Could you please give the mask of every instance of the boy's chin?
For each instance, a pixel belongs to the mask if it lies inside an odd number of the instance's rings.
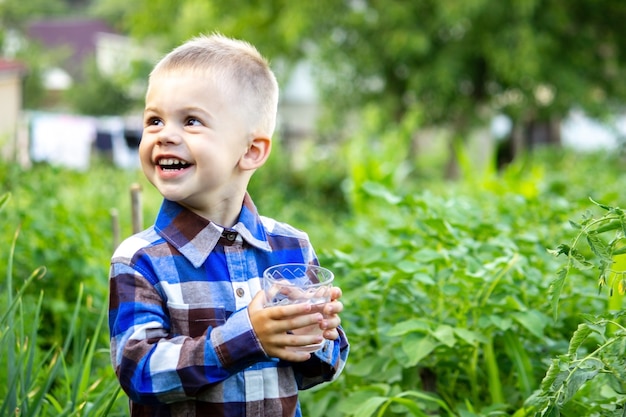
[[[170,186],[164,186],[161,184],[154,184],[153,184],[157,190],[165,199],[176,202],[183,202],[186,196],[181,192],[180,187]]]

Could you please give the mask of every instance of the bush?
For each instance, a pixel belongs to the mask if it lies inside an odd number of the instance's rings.
[[[107,351],[101,348],[99,336],[103,330],[107,311],[104,307],[95,318],[83,304],[83,285],[79,285],[75,305],[71,316],[69,329],[65,332],[61,345],[42,346],[41,332],[49,323],[42,317],[42,307],[46,298],[45,292],[41,291],[37,299],[25,297],[27,289],[45,276],[45,267],[38,268],[22,281],[13,280],[13,258],[17,234],[8,254],[7,271],[3,301],[5,308],[0,313],[0,367],[5,370],[6,381],[0,388],[0,415],[40,416],[105,415],[111,410],[121,390],[110,372],[102,372],[108,361]],[[95,327],[88,332],[86,323],[91,319],[95,319]],[[8,193],[0,197],[0,210],[8,200]]]
[[[626,199],[623,162],[614,156],[545,151],[510,166],[501,174],[465,175],[463,182],[454,183],[359,168],[356,156],[346,165],[335,161],[342,155],[321,159],[292,176],[277,147],[269,167],[255,176],[250,190],[262,213],[290,223],[310,233],[323,265],[333,269],[344,292],[342,321],[353,347],[344,375],[334,383],[301,393],[305,416],[357,416],[434,415],[451,416],[612,415],[623,412],[623,299],[617,296],[625,286],[622,271],[626,270],[626,261],[616,253],[624,246],[624,220],[618,205]],[[19,408],[24,415],[126,415],[128,402],[119,389],[108,360],[108,336],[103,322],[107,303],[107,270],[113,244],[110,208],[119,209],[123,237],[130,234],[129,186],[138,181],[143,187],[144,217],[149,224],[159,208],[160,197],[140,174],[97,165],[84,174],[38,164],[28,172],[7,164],[0,167],[0,188],[11,192],[11,200],[4,196],[0,232],[7,263],[0,263],[0,282],[4,307],[0,308],[0,363],[10,382],[0,388],[0,415]],[[598,292],[598,281],[606,285]]]

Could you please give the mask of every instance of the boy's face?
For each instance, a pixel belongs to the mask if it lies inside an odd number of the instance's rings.
[[[241,158],[247,151],[250,134],[247,121],[235,97],[229,97],[211,78],[182,72],[155,75],[151,80],[148,89],[144,114],[144,128],[139,150],[139,154],[144,174],[166,199],[178,202],[199,213],[209,213],[230,197],[240,196],[247,184],[238,165]]]

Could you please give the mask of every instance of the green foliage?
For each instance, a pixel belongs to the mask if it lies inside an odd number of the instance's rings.
[[[342,182],[346,175],[346,168],[344,164],[335,160],[335,154],[332,149],[324,150],[321,146],[310,145],[311,147],[299,150],[307,157],[303,158],[299,155],[290,155],[278,137],[273,144],[269,162],[255,173],[249,186],[249,191],[259,211],[273,217],[275,213],[280,213],[281,219],[288,219],[292,225],[308,232],[314,243],[326,241],[328,231],[333,229],[335,224],[341,224],[350,211],[350,205],[342,187]],[[295,163],[295,159],[306,159],[303,163]],[[285,196],[289,196],[289,204],[284,204]],[[311,229],[309,225],[317,225]]]
[[[587,316],[572,335],[567,353],[554,358],[537,392],[526,401],[526,406],[541,416],[557,416],[562,414],[599,412],[603,415],[623,416],[626,402],[626,375],[623,353],[626,348],[626,330],[623,326],[623,317],[626,313],[620,304],[626,289],[624,262],[624,244],[626,237],[626,216],[621,208],[590,201],[604,211],[596,217],[590,210],[583,215],[580,222],[570,221],[571,226],[578,232],[569,244],[562,244],[549,252],[556,256],[565,255],[567,259],[566,264],[557,271],[557,276],[551,285],[552,308],[554,316],[557,317],[562,288],[575,271],[592,271],[596,274],[599,292],[608,286],[610,299],[609,308],[614,307],[617,311]],[[579,404],[582,400],[587,404],[583,409]]]
[[[0,33],[4,32],[4,28],[15,29],[22,29],[26,22],[35,18],[39,18],[43,16],[58,15],[68,12],[68,6],[67,1],[59,0],[31,0],[26,2],[18,0],[3,0],[0,4]]]
[[[365,106],[360,117],[362,123],[351,139],[342,146],[346,147],[343,152],[346,156],[347,174],[347,180],[344,186],[346,193],[349,197],[352,209],[363,214],[367,214],[368,208],[363,194],[374,191],[371,186],[395,188],[406,182],[414,170],[411,160],[410,150],[412,146],[413,135],[420,121],[421,114],[418,110],[405,114],[400,123],[388,125],[385,120],[384,113],[378,106]],[[384,197],[394,200],[394,196],[388,194]]]
[[[41,316],[48,325],[40,330],[40,339],[48,346],[62,343],[71,323],[71,312],[79,290],[79,283],[84,283],[86,290],[85,301],[97,311],[107,302],[103,296],[108,288],[106,267],[112,250],[112,239],[110,209],[114,207],[128,211],[129,183],[138,182],[139,173],[112,172],[109,168],[94,166],[91,172],[93,178],[80,173],[37,164],[33,169],[24,171],[16,166],[6,166],[0,172],[0,190],[11,191],[13,197],[0,225],[3,247],[13,235],[15,228],[19,226],[21,231],[21,239],[16,242],[16,253],[13,262],[15,276],[28,276],[33,268],[44,266],[47,271],[46,276],[30,288],[24,296],[28,299],[37,299],[42,290],[46,295],[46,301],[42,306]],[[129,218],[123,218],[122,228],[129,234]],[[89,321],[85,323],[87,333],[95,330],[95,324]],[[6,275],[6,265],[0,262],[0,274]],[[108,179],[113,173],[117,179],[110,181],[101,179]],[[94,178],[99,178],[97,187],[93,186]]]
[[[500,197],[481,192],[472,197],[438,196],[429,191],[381,199],[381,187],[370,184],[365,188],[373,190],[368,217],[361,218],[350,228],[354,245],[330,254],[328,259],[341,277],[345,293],[346,311],[343,320],[353,343],[352,363],[345,373],[346,386],[359,387],[345,396],[341,410],[349,415],[362,416],[357,405],[371,394],[372,387],[384,387],[389,398],[408,392],[417,392],[428,395],[450,408],[463,397],[467,407],[479,411],[486,405],[484,398],[501,410],[506,410],[531,393],[540,377],[538,359],[547,350],[543,342],[557,335],[563,323],[553,324],[545,314],[546,298],[540,296],[548,285],[539,269],[554,266],[542,245],[550,231],[550,226],[519,234],[520,230],[528,229],[529,219],[546,208],[538,202],[508,195]],[[434,400],[420,408],[423,413],[446,410]]]
[[[591,200],[593,204],[605,210],[605,214],[597,218],[593,216],[591,212],[585,214],[581,222],[570,222],[573,228],[580,231],[570,245],[562,244],[550,252],[557,256],[562,254],[567,256],[567,264],[557,272],[557,278],[552,285],[552,302],[554,314],[556,317],[560,293],[564,282],[574,269],[583,270],[594,268],[598,271],[598,286],[600,290],[608,284],[611,296],[617,288],[620,295],[624,294],[626,290],[626,271],[612,269],[616,256],[626,254],[626,215],[622,209],[605,205]],[[588,254],[579,250],[579,246],[585,244]],[[609,233],[614,234],[609,239],[605,236]]]
[[[567,353],[553,359],[539,388],[526,402],[527,413],[532,412],[539,416],[582,415],[623,416],[626,400],[624,390],[626,386],[626,363],[622,355],[626,347],[626,329],[616,323],[624,316],[624,310],[616,314],[606,314],[599,316],[588,316],[586,322],[581,323],[571,338]],[[620,326],[618,331],[609,336],[607,330],[609,324]],[[583,345],[587,341],[593,348]]]
[[[45,69],[57,66],[68,57],[67,50],[60,49],[47,50],[42,46],[31,42],[18,51],[15,58],[19,61],[24,63],[26,67],[23,84],[23,108],[30,109],[40,108],[45,105],[46,93],[43,80]]]
[[[102,74],[98,69],[94,60],[88,60],[85,64],[85,70],[81,80],[74,84],[66,93],[68,102],[76,113],[98,116],[122,115],[129,111],[135,103],[133,99],[126,93],[126,89],[119,85],[112,79]]]
[[[624,321],[622,299],[617,302],[622,276],[623,216],[618,204],[626,199],[622,185],[626,175],[622,161],[614,155],[585,155],[548,151],[514,163],[501,173],[474,170],[467,161],[465,181],[454,183],[419,176],[425,167],[392,164],[403,159],[388,142],[395,136],[402,144],[411,140],[401,125],[375,135],[380,126],[373,109],[362,131],[355,135],[354,146],[310,157],[305,165],[295,165],[277,141],[270,163],[256,174],[249,190],[262,213],[288,222],[309,232],[323,264],[333,269],[344,292],[342,322],[351,340],[351,356],[343,375],[335,382],[300,394],[306,416],[449,416],[616,415],[624,410],[623,377]],[[137,181],[143,186],[144,218],[150,223],[159,207],[160,197],[138,172],[125,172],[97,164],[85,174],[39,164],[27,171],[6,164],[0,172],[2,219],[0,233],[9,264],[0,263],[3,305],[0,311],[0,363],[12,382],[0,390],[0,410],[20,409],[32,415],[126,415],[126,398],[119,392],[108,358],[108,340],[105,327],[108,261],[113,247],[109,209],[118,208],[124,237],[130,233],[129,186]],[[572,263],[560,288],[558,316],[553,316],[554,289],[550,292],[559,270]],[[562,256],[555,257],[549,250],[563,241]],[[602,270],[607,290],[597,292]]]
[[[99,338],[107,313],[105,304],[101,309],[94,332],[86,333],[85,316],[88,312],[82,304],[82,284],[71,318],[71,325],[64,338],[62,346],[53,346],[42,349],[40,332],[44,326],[42,311],[45,295],[43,290],[35,301],[25,297],[27,288],[45,276],[45,268],[37,268],[22,282],[14,282],[13,262],[18,233],[16,233],[8,256],[6,286],[2,299],[7,311],[1,311],[0,322],[0,365],[6,378],[0,389],[0,415],[38,416],[72,416],[97,414],[104,415],[111,409],[120,391],[118,384],[109,376],[105,378],[96,374],[108,361],[107,351],[98,348]],[[0,210],[9,199],[7,193],[0,198]],[[15,294],[14,285],[20,288]]]
[[[365,103],[375,103],[385,110],[388,120],[397,120],[408,110],[417,104],[423,107],[425,123],[450,123],[462,131],[496,112],[504,112],[521,123],[528,119],[547,120],[551,115],[562,116],[573,106],[579,106],[593,113],[605,113],[608,105],[624,103],[626,91],[620,81],[624,76],[624,29],[621,22],[626,18],[626,9],[620,0],[612,0],[601,3],[579,0],[566,3],[510,0],[495,2],[483,0],[406,2],[398,0],[358,2],[333,1],[293,2],[282,0],[228,2],[188,0],[178,2],[138,0],[127,2],[106,0],[99,8],[105,16],[113,16],[131,33],[140,38],[157,38],[170,47],[208,28],[251,41],[272,58],[300,59],[304,56],[314,61],[325,99],[325,109],[342,116]],[[178,25],[163,24],[174,19]]]
[[[587,274],[562,282],[559,315],[553,318],[550,288],[561,266],[548,250],[557,241],[570,241],[578,230],[571,228],[568,220],[589,209],[586,195],[614,202],[626,197],[613,176],[623,178],[625,170],[618,168],[620,161],[600,155],[589,157],[557,154],[519,162],[500,176],[475,178],[465,184],[431,184],[428,190],[416,191],[413,187],[394,189],[379,183],[362,183],[362,203],[368,215],[356,216],[346,227],[346,235],[336,241],[333,250],[324,253],[323,262],[335,270],[343,288],[346,310],[341,317],[353,344],[350,362],[341,381],[319,391],[304,394],[303,404],[316,404],[305,411],[311,415],[392,416],[396,415],[529,416],[542,407],[568,415],[585,415],[602,409],[622,412],[621,379],[623,338],[620,314],[610,319],[602,316],[614,300],[600,297],[595,290],[597,280]],[[549,390],[541,383],[549,358],[560,358],[558,369],[567,373]],[[619,248],[621,229],[608,221],[587,220],[602,232],[619,231],[610,247]],[[578,329],[581,310],[590,314],[584,320],[594,332],[587,334]],[[568,402],[558,393],[564,390],[573,400]],[[406,404],[395,400],[399,397],[414,399]],[[615,209],[604,205],[610,216],[615,216]],[[612,169],[591,169],[596,163]],[[589,181],[590,171],[598,175]]]

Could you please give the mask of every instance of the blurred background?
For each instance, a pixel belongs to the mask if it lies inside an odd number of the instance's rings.
[[[253,43],[270,61],[281,86],[278,124],[270,160],[253,177],[249,190],[260,212],[308,232],[322,264],[333,270],[343,291],[342,323],[351,341],[350,362],[337,382],[301,393],[305,417],[486,416],[624,416],[626,411],[626,308],[626,201],[626,2],[622,0],[228,0],[0,0],[0,309],[0,416],[128,416],[127,401],[110,366],[107,319],[109,259],[119,240],[152,223],[162,200],[138,168],[137,148],[141,138],[143,101],[148,73],[159,58],[189,37],[215,31]]]
[[[440,155],[442,176],[458,178],[458,148],[473,149],[472,158],[504,166],[517,156],[540,145],[571,146],[580,149],[621,149],[626,130],[622,107],[626,97],[624,57],[626,7],[620,2],[511,0],[496,2],[482,0],[448,1],[371,1],[361,0],[301,2],[279,1],[127,0],[5,0],[0,4],[1,90],[0,142],[3,155],[24,164],[45,159],[85,170],[92,147],[123,168],[137,166],[133,152],[140,137],[142,101],[149,69],[160,56],[191,36],[216,31],[254,43],[270,60],[282,87],[278,136],[295,159],[300,149],[320,155],[337,144],[351,139],[367,125],[372,134],[364,145],[374,148],[381,139],[379,132],[401,124],[406,132],[395,140],[410,161],[426,153]]]

